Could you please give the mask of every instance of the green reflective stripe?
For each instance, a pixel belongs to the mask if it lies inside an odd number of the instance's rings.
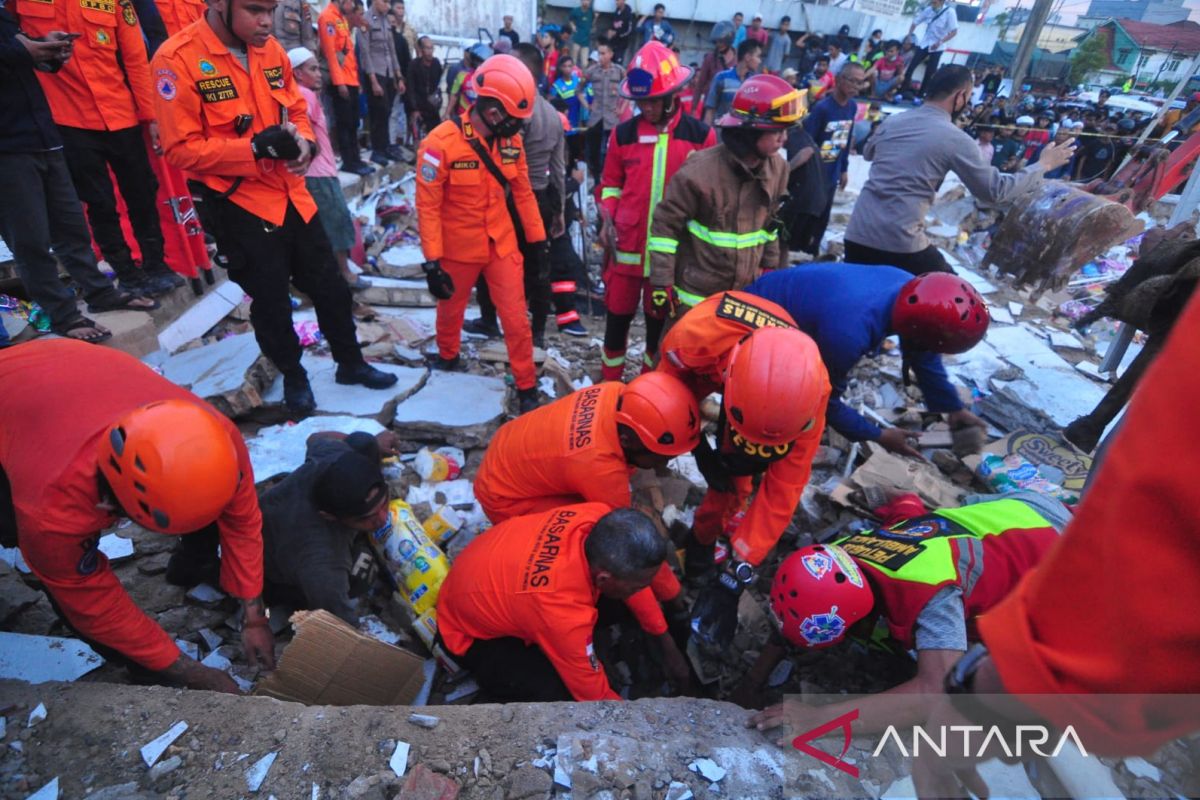
[[[643,257],[641,253],[631,252],[616,251],[616,262],[620,264],[637,265],[641,263]]]
[[[603,365],[610,367],[615,367],[623,365],[626,360],[624,353],[618,356],[611,357],[605,356],[602,351],[601,357]]]
[[[622,197],[622,188],[618,187],[602,187],[601,198],[602,200],[613,199],[618,199]]]
[[[695,220],[689,220],[687,226],[690,233],[698,239],[712,246],[731,249],[745,249],[764,245],[777,239],[777,233],[761,229],[742,234],[727,232],[713,231]]]
[[[675,255],[678,245],[678,240],[663,237],[649,237],[647,245],[647,252],[657,252]]]
[[[651,236],[655,208],[661,202],[665,189],[668,146],[669,146],[669,133],[660,133],[656,142],[653,157],[649,209],[646,228],[648,241],[653,241],[656,237]],[[649,247],[645,255],[644,268],[644,277],[648,278],[650,274],[650,252]],[[674,246],[670,251],[661,250],[657,252],[668,252],[673,255],[675,251]],[[676,247],[678,242],[673,242]]]
[[[646,367],[653,368],[655,365],[655,356],[649,353],[644,353],[643,358],[643,363]]]
[[[704,296],[688,292],[677,285],[673,288],[679,300],[690,307],[694,307],[706,299]]]

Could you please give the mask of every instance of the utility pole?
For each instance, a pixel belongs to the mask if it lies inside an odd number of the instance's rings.
[[[1033,53],[1036,48],[1041,31],[1049,15],[1053,0],[1035,0],[1033,8],[1014,56],[1011,72],[1011,77],[1014,93],[1019,92],[1029,68]]]

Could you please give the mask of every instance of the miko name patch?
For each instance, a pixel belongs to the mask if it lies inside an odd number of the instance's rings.
[[[282,65],[276,67],[264,68],[263,73],[270,88],[275,89],[283,89],[285,84],[284,79],[284,75]]]
[[[230,76],[218,76],[207,78],[196,81],[196,86],[200,93],[203,102],[210,103],[220,102],[235,99],[239,96],[235,86]]]
[[[455,170],[473,170],[479,168],[479,160],[461,160],[457,161],[451,162],[450,169]]]
[[[721,299],[716,310],[717,317],[731,320],[742,323],[753,328],[774,327],[793,328],[793,324],[778,316],[726,293]]]

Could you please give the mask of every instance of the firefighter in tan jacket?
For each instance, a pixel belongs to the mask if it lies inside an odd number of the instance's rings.
[[[716,122],[723,129],[721,145],[693,154],[674,176],[655,211],[648,245],[653,304],[670,308],[672,319],[716,292],[741,289],[766,271],[783,265],[775,215],[785,195],[788,181],[788,162],[778,153],[785,141],[787,130],[805,114],[803,95],[777,76],[759,75],[748,79],[736,93],[730,112]]]

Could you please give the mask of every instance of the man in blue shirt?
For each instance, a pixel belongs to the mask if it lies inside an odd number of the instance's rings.
[[[761,60],[762,45],[755,40],[744,40],[737,48],[737,61],[734,67],[717,73],[712,82],[705,100],[704,122],[712,126],[715,120],[720,118],[730,111],[735,94],[747,77],[758,73]]]
[[[673,43],[675,36],[672,26],[665,18],[665,5],[659,3],[654,6],[652,17],[643,16],[638,25],[642,35],[642,46],[652,41],[657,41],[670,48]]]
[[[837,74],[833,90],[814,105],[801,123],[816,144],[824,170],[827,197],[820,224],[813,232],[813,241],[819,246],[828,223],[835,194],[839,189],[844,190],[848,180],[848,161],[851,143],[851,134],[858,106],[853,99],[865,81],[865,71],[860,63],[846,63]]]
[[[826,416],[829,425],[851,441],[874,440],[893,453],[919,457],[920,453],[907,442],[913,433],[900,428],[882,429],[842,401],[850,373],[861,358],[875,354],[886,337],[900,333],[905,369],[911,369],[930,411],[946,413],[952,430],[973,425],[986,427],[982,420],[964,407],[943,366],[939,352],[965,352],[983,337],[989,320],[983,299],[964,281],[946,273],[932,273],[914,278],[912,274],[896,267],[833,263],[812,263],[768,273],[743,290],[783,306],[801,330],[816,342],[833,387]],[[938,315],[937,302],[948,287],[954,307],[972,308],[977,312],[960,320],[956,314],[949,322]],[[910,325],[907,318],[897,319],[897,299],[904,295],[903,314],[916,313],[916,325]]]

